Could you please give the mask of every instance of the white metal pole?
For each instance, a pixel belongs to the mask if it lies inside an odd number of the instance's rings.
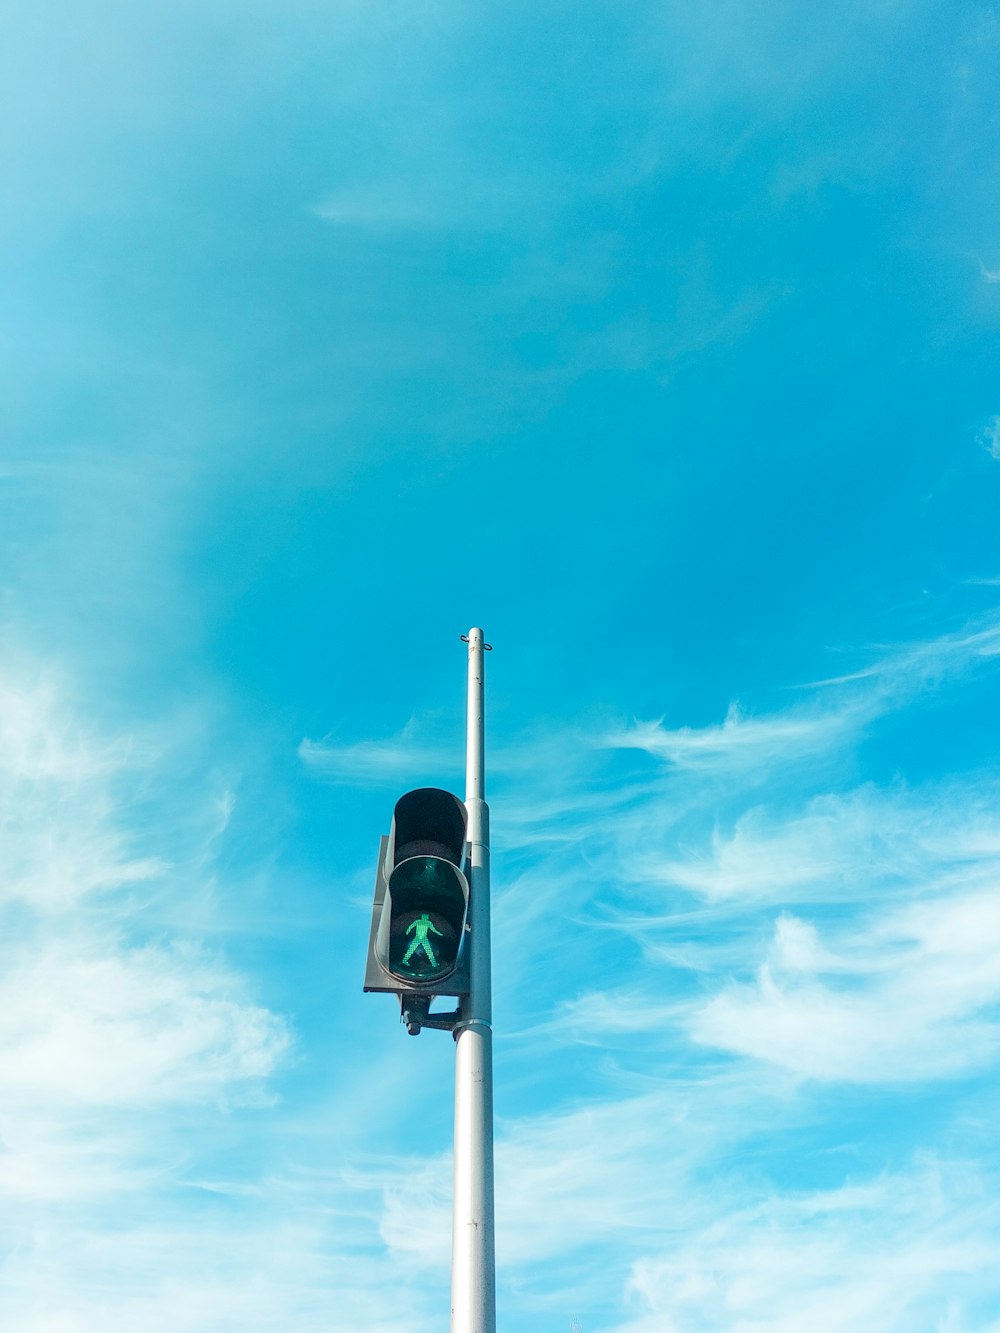
[[[485,799],[484,728],[484,639],[482,629],[472,628],[468,636],[468,693],[466,803],[471,854],[470,901],[470,994],[461,1004],[461,1018],[455,1029],[456,1065],[451,1333],[496,1333],[495,1295],[492,1045],[489,841],[489,814]]]

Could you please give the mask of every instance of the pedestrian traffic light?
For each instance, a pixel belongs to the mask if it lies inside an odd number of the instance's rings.
[[[469,993],[468,953],[466,948],[469,884],[463,869],[466,862],[466,809],[455,795],[432,787],[407,792],[396,804],[389,836],[381,839],[364,989],[406,995],[429,996],[437,995],[462,996]]]

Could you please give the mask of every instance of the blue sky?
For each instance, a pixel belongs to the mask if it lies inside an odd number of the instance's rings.
[[[493,811],[499,1327],[507,1333],[989,1333],[1000,1329],[1000,836],[998,742],[1000,422],[1000,12],[994,4],[899,1],[549,4],[34,0],[0,19],[3,113],[0,677],[0,1316],[16,1333],[432,1333],[448,1311],[453,1043],[442,1033],[406,1038],[390,999],[360,993],[377,842],[403,789],[462,785],[464,631],[480,623],[496,649],[488,659],[489,794]]]

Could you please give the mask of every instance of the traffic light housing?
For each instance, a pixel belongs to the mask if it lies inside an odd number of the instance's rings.
[[[461,799],[438,788],[421,788],[408,792],[397,801],[389,835],[381,839],[364,987],[364,991],[387,992],[407,996],[464,996],[469,993],[468,934],[469,881],[466,872],[466,809]]]

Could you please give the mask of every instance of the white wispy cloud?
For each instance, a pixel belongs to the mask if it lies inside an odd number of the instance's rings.
[[[642,722],[607,732],[601,743],[611,748],[641,749],[677,768],[716,773],[742,773],[778,765],[818,761],[835,750],[855,744],[876,719],[898,710],[928,690],[956,677],[978,661],[1000,655],[1000,619],[994,617],[927,640],[893,646],[858,671],[814,683],[805,699],[777,712],[754,715],[737,703],[731,703],[723,722],[705,727],[665,727],[662,722]]]
[[[753,981],[729,981],[711,999],[692,1002],[685,1026],[695,1042],[768,1061],[802,1077],[880,1082],[948,1077],[992,1065],[1000,1036],[995,1009],[1000,1003],[1000,920],[994,906],[1000,877],[1000,834],[995,785],[969,779],[885,791],[871,784],[848,792],[824,794],[789,812],[785,794],[774,809],[758,804],[737,818],[731,832],[712,831],[708,849],[650,859],[633,874],[638,884],[662,884],[700,896],[711,910],[711,936],[683,949],[671,942],[686,918],[624,916],[622,925],[646,944],[651,958],[710,977],[721,969],[756,972]],[[675,1031],[679,1003],[646,1005],[649,997],[625,993],[612,1003],[586,996],[563,1012],[565,1026],[594,1033]],[[747,922],[755,912],[796,902],[803,906],[779,913],[763,955],[758,951],[759,926],[747,935]]]
[[[995,1270],[1000,1251],[1000,1215],[990,1185],[995,1176],[960,1158],[942,1161],[922,1152],[894,1170],[858,1171],[850,1153],[833,1154],[824,1172],[836,1183],[798,1191],[761,1179],[780,1140],[801,1131],[813,1112],[776,1080],[748,1080],[744,1074],[712,1075],[702,1071],[693,1078],[673,1074],[654,1092],[504,1124],[497,1150],[498,1261],[501,1297],[509,1316],[524,1308],[611,1333],[723,1333],[802,1328],[802,1320],[833,1333],[847,1326],[902,1333],[947,1308],[956,1328],[973,1328],[982,1300],[995,1292]],[[412,1158],[385,1165],[382,1234],[398,1264],[446,1272],[448,1251],[447,1158]],[[635,1312],[623,1322],[596,1321],[591,1305],[606,1297],[608,1271],[621,1273],[623,1306]]]
[[[133,896],[137,884],[154,897],[184,873],[204,874],[202,840],[218,831],[217,801],[207,792],[205,819],[185,817],[173,793],[156,802],[157,746],[152,739],[106,738],[77,717],[68,692],[36,681],[3,681],[0,719],[0,808],[7,833],[0,852],[2,939],[0,946],[0,1088],[7,1146],[0,1172],[9,1185],[46,1196],[59,1194],[59,1181],[100,1184],[128,1178],[146,1153],[130,1133],[120,1133],[118,1158],[109,1150],[110,1137],[73,1129],[99,1109],[114,1115],[144,1112],[155,1145],[157,1119],[174,1106],[259,1100],[268,1079],[288,1051],[291,1038],[285,1021],[255,1000],[246,978],[193,937],[162,938],[160,922],[143,920],[143,900]],[[165,826],[173,838],[174,864],[159,855]],[[201,798],[188,790],[180,803]]]
[[[963,1162],[931,1161],[871,1181],[797,1195],[780,1192],[752,1205],[723,1211],[665,1253],[634,1262],[627,1291],[637,1309],[635,1317],[615,1326],[614,1333],[789,1333],[806,1327],[832,1333],[848,1328],[864,1333],[899,1333],[916,1327],[958,1331],[984,1328],[979,1315],[984,1299],[996,1298],[995,1269],[1000,1256],[997,1209],[984,1190],[984,1181]]]
[[[591,777],[594,764],[585,762],[593,744],[583,730],[571,735],[544,727],[535,732],[489,751],[490,781],[500,780],[505,804],[505,836],[516,840],[528,825],[544,835],[538,826],[555,822],[561,812],[597,806],[608,801],[608,792],[587,790],[583,777]],[[300,760],[317,776],[333,782],[372,785],[403,782],[414,786],[427,784],[444,774],[453,785],[464,780],[464,738],[452,729],[447,739],[442,737],[440,719],[433,716],[412,717],[395,735],[340,742],[333,734],[321,739],[304,738],[297,749]],[[533,791],[530,801],[519,801],[517,790],[510,790],[510,777],[530,774],[536,781],[546,773],[565,782],[567,748],[577,751],[578,765],[572,792],[553,791],[548,800],[540,803]]]
[[[794,709],[782,714],[758,717],[748,716],[736,702],[730,705],[724,720],[719,724],[701,728],[684,727],[668,729],[660,722],[639,724],[607,734],[604,742],[608,747],[641,749],[679,768],[710,770],[723,764],[735,768],[749,768],[772,762],[788,763],[798,758],[809,758],[854,734],[873,711],[860,702],[852,702],[829,710],[814,706]]]
[[[396,175],[331,190],[311,208],[312,215],[333,226],[358,229],[434,231],[461,228],[467,232],[528,223],[549,212],[560,200],[557,183],[532,176],[501,176],[495,169],[483,174],[476,162],[464,162],[454,172],[441,171],[441,163],[429,163],[417,174],[404,164]]]
[[[426,738],[427,726],[417,719],[411,719],[401,731],[388,738],[339,743],[330,736],[321,740],[303,739],[298,748],[299,757],[308,768],[329,781],[378,785],[390,781],[408,780],[419,786],[414,776],[461,768],[463,754]]]
[[[1000,415],[995,415],[988,420],[980,435],[980,442],[993,459],[1000,460]]]
[[[645,981],[612,991],[589,991],[561,1005],[551,1030],[592,1046],[641,1036],[646,1049],[665,1050],[685,1031],[695,1042],[779,1066],[797,1077],[868,1082],[946,1078],[992,1066],[998,1050],[1000,928],[994,902],[1000,875],[1000,820],[996,815],[995,787],[955,782],[917,791],[882,792],[870,785],[847,794],[819,797],[791,818],[757,807],[740,818],[732,836],[713,835],[711,852],[650,865],[650,882],[679,887],[705,900],[703,911],[622,914],[618,925],[641,942],[651,965],[676,981],[679,972],[698,977],[702,995],[694,999]],[[782,904],[799,904],[771,916],[767,942],[761,944],[761,915]],[[753,980],[728,980],[711,994],[715,978],[753,973]]]
[[[808,923],[791,918],[778,923],[768,962],[762,963],[754,983],[730,985],[690,1016],[689,1030],[694,1041],[771,1062],[805,1078],[884,1083],[957,1076],[993,1065],[1000,1047],[1000,1024],[991,1011],[1000,999],[1000,922],[987,894],[964,900],[945,899],[933,907],[934,940],[918,937],[915,928],[899,918],[835,949]]]
[[[233,1333],[248,1327],[268,1333],[294,1328],[302,1333],[327,1333],[331,1326],[357,1333],[399,1333],[401,1303],[406,1307],[406,1327],[425,1333],[436,1327],[433,1304],[416,1282],[403,1290],[385,1259],[364,1253],[348,1230],[332,1224],[318,1197],[305,1200],[278,1186],[247,1218],[223,1204],[200,1204],[186,1212],[174,1202],[152,1210],[124,1208],[116,1222],[94,1223],[75,1216],[57,1228],[40,1227],[7,1256],[2,1287],[4,1318],[21,1333],[127,1333],[138,1328],[155,1333]]]
[[[964,875],[996,870],[1000,848],[1000,826],[991,809],[992,787],[963,783],[941,784],[924,790],[882,789],[870,784],[852,791],[820,794],[790,812],[784,799],[776,809],[760,803],[738,815],[728,829],[715,824],[705,848],[687,845],[680,855],[651,857],[646,867],[649,878],[703,895],[710,900],[734,899],[789,902],[801,897],[848,903],[911,892],[925,893],[960,871]]]
[[[247,999],[244,980],[206,951],[184,944],[130,948],[113,938],[82,931],[28,951],[5,972],[0,989],[0,1090],[7,1107],[29,1108],[41,1105],[159,1106],[233,1098],[267,1078],[289,1047],[289,1035],[282,1020]]]
[[[341,226],[356,227],[402,227],[435,228],[451,222],[451,210],[440,201],[416,189],[401,189],[398,182],[385,182],[365,188],[339,191],[328,195],[312,209],[313,214],[322,221]]]
[[[748,1139],[786,1113],[786,1095],[777,1081],[768,1092],[755,1083],[753,1094],[743,1075],[725,1075],[697,1080],[679,1079],[638,1096],[611,1098],[502,1124],[497,1149],[498,1263],[512,1271],[564,1258],[582,1246],[619,1244],[623,1235],[661,1232],[667,1200],[674,1200],[674,1228],[707,1215],[708,1200],[689,1190],[691,1178],[709,1163],[722,1138]],[[394,1253],[441,1266],[447,1261],[450,1216],[447,1159],[438,1156],[418,1167],[414,1159],[393,1164],[385,1176],[382,1233]],[[413,1227],[413,1217],[429,1218],[429,1226]]]
[[[990,619],[886,654],[856,676],[811,687],[810,697],[758,722],[733,714],[722,726],[698,731],[639,726],[623,738],[668,761],[667,778],[654,777],[624,808],[609,807],[587,828],[588,862],[576,872],[581,884],[596,886],[581,896],[564,855],[554,865],[556,890],[547,896],[544,871],[534,871],[538,895],[511,888],[510,915],[527,912],[527,928],[504,925],[507,903],[499,902],[499,932],[530,953],[534,896],[549,911],[573,902],[582,930],[612,927],[630,934],[642,948],[649,971],[627,986],[578,990],[542,1028],[558,1038],[661,1052],[684,1040],[780,1068],[795,1078],[877,1084],[953,1078],[993,1068],[1000,1052],[1000,934],[993,903],[1000,876],[1000,832],[995,781],[977,772],[909,787],[899,781],[830,790],[829,751],[848,758],[862,738],[859,717],[870,727],[993,660],[1000,649],[1000,628]],[[602,917],[594,894],[610,882],[624,895]],[[746,754],[774,763],[764,772],[746,767]],[[667,991],[651,980],[662,971]]]

